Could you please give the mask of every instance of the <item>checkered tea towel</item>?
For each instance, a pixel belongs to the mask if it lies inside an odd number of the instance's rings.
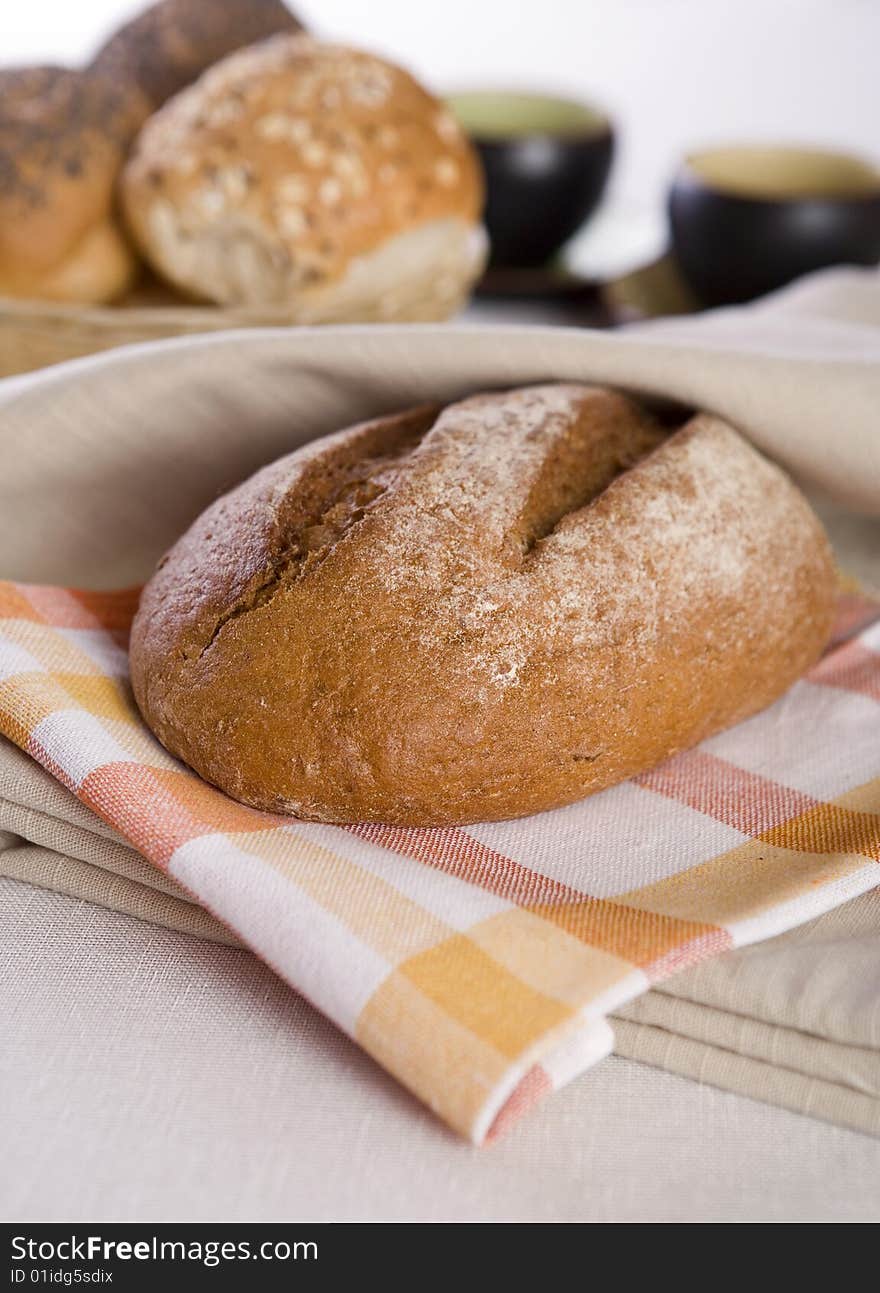
[[[477,1143],[490,1139],[538,1099],[606,1055],[613,1039],[605,1016],[664,977],[721,951],[782,932],[880,883],[880,629],[875,606],[852,594],[841,598],[835,643],[821,662],[771,709],[638,778],[570,807],[524,820],[451,829],[316,825],[258,812],[234,803],[169,756],[147,731],[131,698],[125,644],[137,592],[95,593],[5,582],[0,585],[0,728],[149,859],[172,876],[454,1128]]]

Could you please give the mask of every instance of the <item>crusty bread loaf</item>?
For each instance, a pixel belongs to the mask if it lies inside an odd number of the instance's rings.
[[[299,321],[445,316],[456,308],[483,265],[486,239],[479,224],[483,185],[474,151],[449,113],[405,72],[369,54],[296,36],[278,36],[227,57],[147,122],[123,174],[122,197],[129,224],[145,256],[162,275],[193,296],[226,304],[291,304]]]
[[[422,826],[514,817],[567,804],[635,773],[770,704],[818,657],[829,632],[835,584],[829,547],[818,521],[790,480],[719,419],[701,414],[668,436],[635,402],[613,391],[576,385],[547,385],[470,398],[444,409],[424,408],[370,422],[317,441],[267,467],[209,508],[166,556],[144,591],[130,642],[134,692],[145,719],[166,747],[236,799],[263,808],[329,822],[375,821]]]
[[[106,41],[94,56],[91,66],[120,83],[132,83],[140,88],[150,113],[195,80],[211,65],[235,50],[266,38],[278,32],[295,32],[302,29],[300,23],[281,0],[159,0],[121,27]]]
[[[142,115],[143,103],[135,88],[114,84],[96,73],[48,67],[0,69],[0,295],[36,297],[65,301],[106,301],[122,293],[135,273],[136,259],[114,217],[114,187],[126,150]]]

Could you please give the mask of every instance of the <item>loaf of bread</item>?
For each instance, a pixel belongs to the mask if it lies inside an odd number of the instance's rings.
[[[149,114],[198,77],[211,65],[235,50],[281,32],[297,32],[303,27],[281,0],[158,0],[111,35],[94,56],[91,66],[120,84],[133,84],[141,90]]]
[[[225,58],[148,120],[122,176],[122,198],[130,227],[145,256],[164,277],[191,296],[228,305],[287,305],[298,322],[445,317],[457,307],[483,266],[486,240],[480,224],[482,181],[475,153],[448,111],[404,71],[367,53],[316,42],[305,36],[277,36]]]
[[[124,291],[135,273],[136,261],[114,214],[114,189],[125,152],[143,114],[144,103],[136,88],[112,82],[95,72],[49,67],[0,69],[0,295],[94,302],[110,300]]]
[[[322,821],[433,825],[510,818],[560,806],[612,785],[770,704],[817,658],[829,634],[835,585],[830,549],[817,519],[789,479],[718,418],[700,414],[669,435],[638,404],[611,390],[573,385],[549,385],[472,397],[441,410],[425,407],[376,420],[318,440],[265,468],[207,509],[165,557],[144,591],[131,637],[131,677],[142,715],[166,748],[236,799],[261,808]]]

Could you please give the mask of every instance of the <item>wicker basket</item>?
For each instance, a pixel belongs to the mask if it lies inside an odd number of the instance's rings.
[[[9,376],[122,345],[168,337],[228,329],[350,322],[430,322],[449,318],[468,302],[465,292],[438,298],[435,284],[415,273],[409,277],[407,297],[396,300],[394,310],[369,310],[361,300],[349,315],[306,315],[287,308],[227,308],[189,303],[157,280],[144,280],[126,299],[112,306],[80,306],[0,298],[0,377]],[[668,256],[601,287],[601,300],[608,317],[616,322],[686,312],[695,308]]]
[[[464,292],[441,297],[414,278],[407,284],[409,292],[390,309],[386,300],[381,311],[358,300],[348,316],[298,313],[290,307],[224,308],[190,303],[155,281],[142,282],[128,297],[113,305],[87,306],[0,297],[0,377],[13,375],[123,345],[170,337],[228,329],[352,322],[438,321],[449,317],[465,304]]]

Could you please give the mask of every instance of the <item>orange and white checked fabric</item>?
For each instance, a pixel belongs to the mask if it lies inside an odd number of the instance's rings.
[[[204,783],[164,751],[141,722],[129,689],[125,642],[137,592],[106,594],[0,583],[0,728],[161,869],[165,869],[454,1128],[478,1143],[492,1137],[532,1103],[602,1057],[612,1046],[606,1015],[663,977],[725,949],[776,934],[880,883],[880,623],[876,607],[853,595],[841,599],[836,646],[771,709],[640,777],[578,804],[530,819],[453,829],[321,826],[249,810]]]

